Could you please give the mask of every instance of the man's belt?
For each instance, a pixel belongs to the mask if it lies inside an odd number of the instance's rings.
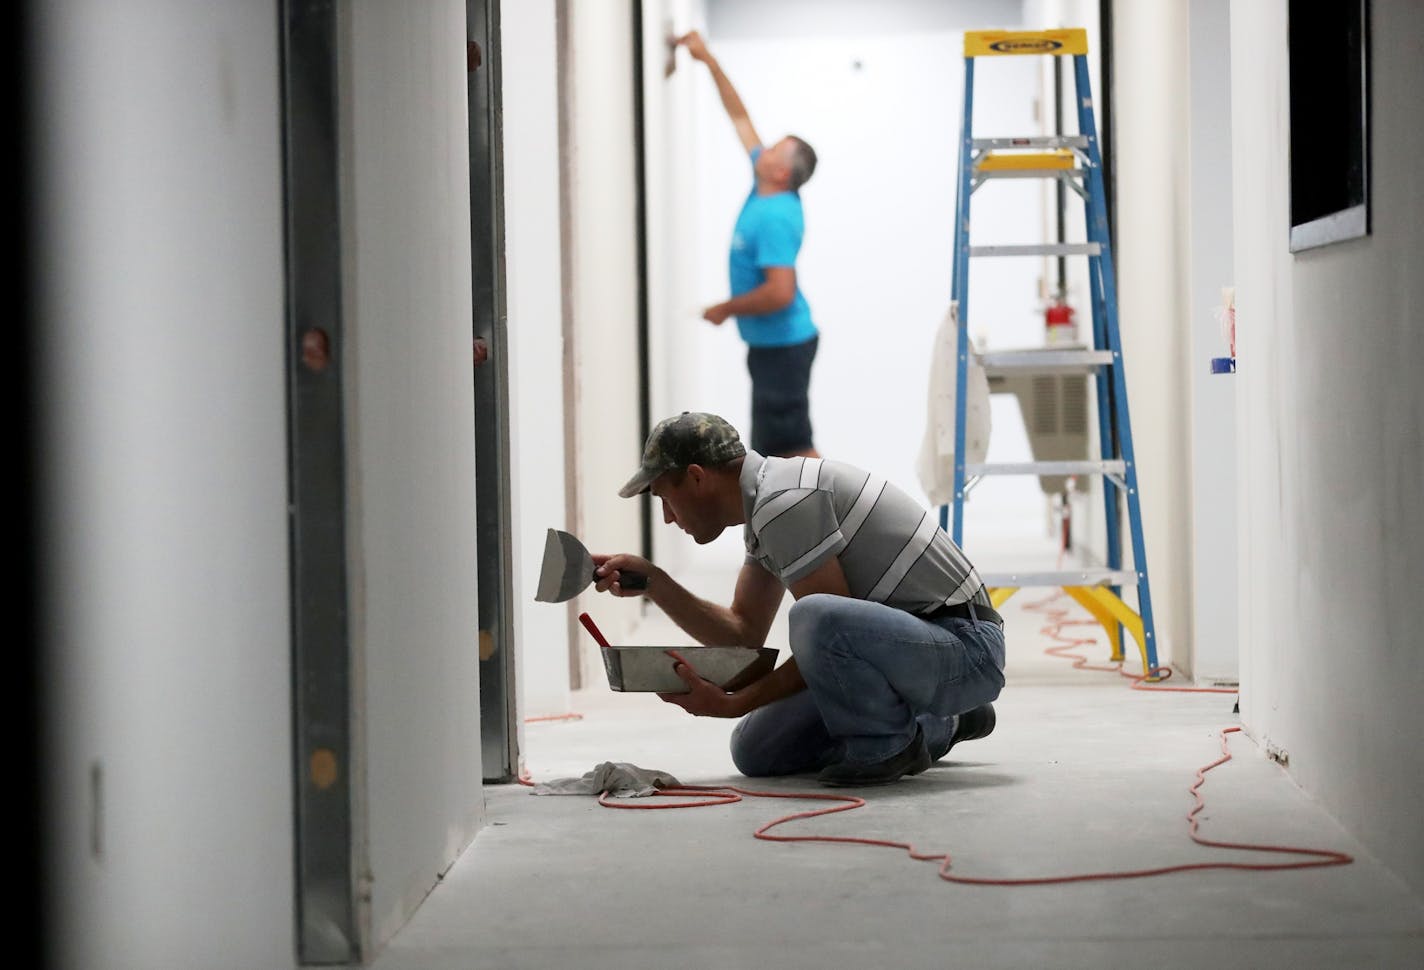
[[[1003,628],[1004,622],[1002,616],[989,606],[965,602],[949,605],[943,605],[928,613],[919,615],[927,619],[934,620],[949,617],[994,622]]]

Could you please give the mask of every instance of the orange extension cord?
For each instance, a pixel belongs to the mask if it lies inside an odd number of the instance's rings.
[[[741,801],[743,796],[831,801],[844,803],[833,807],[796,813],[772,820],[755,830],[754,838],[770,841],[866,845],[900,849],[917,861],[940,862],[938,874],[945,881],[969,885],[1000,886],[1024,886],[1149,877],[1188,871],[1218,869],[1265,871],[1312,868],[1348,864],[1354,859],[1336,851],[1283,846],[1226,842],[1207,839],[1198,834],[1198,814],[1205,804],[1200,792],[1206,773],[1232,759],[1226,736],[1242,730],[1238,727],[1227,727],[1220,732],[1222,756],[1199,769],[1189,790],[1196,804],[1187,815],[1190,839],[1200,845],[1217,848],[1311,856],[1300,861],[1272,863],[1204,862],[1141,869],[1013,879],[960,876],[951,872],[951,855],[918,852],[911,843],[846,836],[782,835],[768,834],[772,828],[792,822],[856,809],[867,805],[864,799],[854,796],[811,793],[790,793],[755,791],[734,786],[680,786],[659,791],[657,796],[698,800],[673,804],[633,804],[601,795],[598,802],[605,807],[634,810],[681,808],[729,804]]]
[[[735,786],[706,786],[684,785],[662,789],[653,796],[694,800],[660,804],[633,804],[601,793],[598,804],[608,808],[635,810],[676,809],[734,804],[748,797],[829,801],[841,803],[832,807],[799,812],[776,818],[754,831],[754,839],[779,842],[809,842],[874,846],[901,849],[916,861],[939,862],[938,877],[952,883],[985,886],[1030,886],[1139,878],[1202,870],[1279,871],[1352,864],[1352,856],[1331,850],[1210,840],[1198,834],[1198,815],[1206,805],[1200,791],[1207,773],[1232,759],[1227,736],[1242,729],[1233,725],[1220,731],[1221,757],[1199,768],[1189,789],[1195,804],[1186,816],[1189,839],[1204,847],[1305,856],[1309,858],[1289,862],[1255,863],[1231,862],[1202,862],[1138,869],[1010,879],[963,876],[952,874],[950,853],[921,853],[911,843],[847,836],[767,834],[774,828],[788,823],[862,808],[868,803],[861,797],[845,795],[756,791]],[[1049,622],[1041,632],[1061,642],[1044,653],[1072,660],[1074,669],[1113,671],[1133,681],[1132,689],[1153,692],[1238,693],[1230,688],[1143,687],[1143,683],[1151,674],[1163,679],[1171,675],[1170,668],[1161,667],[1139,675],[1124,671],[1121,660],[1110,666],[1090,665],[1085,656],[1065,652],[1075,647],[1096,643],[1096,638],[1073,638],[1062,635],[1064,625],[1097,625],[1091,620],[1068,620],[1068,611],[1049,607],[1063,595],[1061,591],[1055,595],[1026,605],[1026,609],[1046,613]],[[581,719],[581,715],[573,714],[525,719],[529,721]],[[521,772],[518,782],[531,787],[534,783]]]
[[[734,786],[706,786],[684,785],[660,790],[654,797],[694,799],[670,804],[635,804],[601,794],[598,803],[609,808],[636,810],[678,809],[733,804],[749,797],[829,801],[841,803],[835,806],[789,814],[765,823],[752,834],[758,839],[779,842],[809,842],[877,846],[903,850],[914,860],[940,863],[938,875],[947,882],[986,886],[1025,886],[1149,877],[1189,871],[1219,869],[1253,871],[1277,871],[1342,865],[1354,862],[1350,855],[1330,850],[1260,844],[1226,842],[1208,839],[1198,834],[1198,815],[1206,805],[1200,792],[1206,773],[1232,759],[1226,736],[1242,730],[1238,727],[1227,727],[1220,732],[1222,757],[1198,769],[1189,791],[1196,803],[1187,815],[1189,838],[1198,844],[1214,848],[1298,855],[1312,857],[1298,861],[1269,863],[1217,862],[1190,863],[1135,870],[1122,870],[1028,878],[1008,879],[962,876],[952,873],[950,853],[919,853],[911,843],[848,836],[767,834],[774,828],[792,822],[862,808],[868,803],[861,797],[845,795],[757,791]],[[534,782],[521,775],[519,783],[532,786]]]
[[[1073,660],[1073,669],[1114,672],[1133,681],[1131,689],[1149,692],[1171,692],[1236,694],[1239,690],[1232,688],[1165,687],[1143,685],[1149,676],[1155,676],[1161,681],[1171,677],[1171,668],[1160,666],[1137,675],[1125,670],[1123,661],[1113,661],[1110,666],[1089,664],[1087,656],[1068,652],[1075,647],[1096,644],[1096,637],[1076,638],[1062,634],[1062,628],[1068,626],[1086,626],[1097,627],[1098,623],[1092,619],[1068,619],[1069,611],[1050,605],[1064,598],[1061,589],[1051,596],[1026,604],[1024,610],[1044,613],[1048,623],[1039,632],[1061,642],[1044,650],[1047,655]]]

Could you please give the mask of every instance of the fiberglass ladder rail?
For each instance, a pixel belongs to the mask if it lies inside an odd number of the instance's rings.
[[[1114,660],[1123,660],[1121,628],[1126,627],[1138,643],[1148,680],[1155,680],[1158,663],[1139,494],[1119,330],[1116,285],[1105,202],[1105,189],[1087,65],[1087,33],[1082,28],[1044,31],[971,31],[964,34],[965,82],[954,243],[953,300],[958,309],[956,364],[954,477],[951,506],[941,507],[941,525],[949,530],[952,507],[952,539],[963,546],[964,503],[971,488],[989,474],[1094,475],[1103,480],[1108,568],[1046,571],[1031,570],[981,573],[995,607],[1024,587],[1059,587],[1083,606],[1107,629]],[[987,373],[1092,373],[1096,390],[1100,461],[971,463],[965,461],[969,310],[969,259],[1042,255],[1087,257],[1092,295],[1093,348],[985,353],[979,360]],[[972,134],[974,68],[977,57],[1014,56],[1072,56],[1075,76],[1079,135],[975,139]],[[1087,242],[978,246],[970,245],[970,199],[979,186],[998,179],[1055,179],[1069,188],[1086,206]],[[1123,567],[1120,498],[1126,499],[1133,567]],[[1137,609],[1133,610],[1121,597],[1123,587],[1136,589]]]

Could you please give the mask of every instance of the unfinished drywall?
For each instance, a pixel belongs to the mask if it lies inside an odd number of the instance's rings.
[[[1286,1],[1237,0],[1231,10],[1232,125],[1237,303],[1238,482],[1241,596],[1242,717],[1261,744],[1285,756],[1294,778],[1418,892],[1424,891],[1424,830],[1417,821],[1424,790],[1423,668],[1418,662],[1418,597],[1424,585],[1424,517],[1418,509],[1424,454],[1424,348],[1418,323],[1424,308],[1424,236],[1419,158],[1424,155],[1424,128],[1390,120],[1415,117],[1424,79],[1417,39],[1424,34],[1424,9],[1408,0],[1373,0],[1370,167],[1371,235],[1294,255],[1289,252],[1289,117]],[[1333,118],[1307,120],[1327,138]]]
[[[1189,416],[1191,355],[1188,310],[1190,301],[1188,0],[1164,0],[1158,4],[1114,4],[1114,156],[1117,196],[1115,253],[1122,343],[1159,662],[1186,663],[1191,641],[1191,427]],[[1124,559],[1131,557],[1124,519]]]
[[[128,970],[193,966],[240,970],[294,965],[293,832],[279,39],[275,5],[173,0],[138,5],[66,0],[32,6],[32,133],[36,146],[38,250],[39,439],[45,513],[42,525],[47,743],[42,769],[50,809],[44,884],[49,917],[53,967]]]
[[[517,685],[524,715],[560,714],[568,710],[569,668],[567,611],[563,607],[533,602],[547,528],[565,528],[564,407],[562,372],[561,237],[559,205],[558,72],[554,0],[502,4],[500,15],[502,109],[509,122],[503,128],[505,248],[508,324],[506,349],[510,371],[510,493],[513,524],[514,604],[518,614]]]
[[[353,662],[360,671],[355,708],[365,740],[367,845],[357,847],[358,871],[369,881],[371,940],[377,947],[400,927],[475,833],[483,818],[479,721],[475,524],[471,258],[464,4],[458,0],[414,6],[355,4],[343,8],[338,39],[341,81],[343,229],[347,355],[349,518]]]
[[[576,426],[581,539],[596,552],[640,552],[641,540],[639,500],[621,499],[617,491],[638,466],[643,442],[639,413],[637,209],[633,82],[633,10],[630,1],[568,0],[562,11],[568,18],[569,58],[565,88],[571,124],[567,159],[571,209],[566,241],[570,245],[573,346],[568,349],[574,371],[575,399],[569,402]],[[639,599],[619,599],[589,592],[580,600],[609,638],[618,642],[636,622],[642,608]],[[592,639],[583,636],[583,683],[601,682],[605,676]]]
[[[1233,282],[1230,87],[1230,0],[1193,0],[1190,9],[1190,263],[1188,371],[1190,376],[1192,640],[1173,657],[1200,682],[1233,682],[1238,679],[1237,628],[1238,614],[1235,423],[1236,383],[1232,374],[1213,374],[1209,360],[1230,355],[1229,340],[1223,336],[1223,289]]]
[[[704,27],[706,16],[703,0],[643,0],[644,151],[646,175],[649,331],[649,398],[654,420],[687,410],[711,410],[698,393],[700,382],[694,378],[703,364],[689,351],[691,336],[700,321],[701,307],[693,298],[699,251],[694,244],[695,202],[701,192],[697,179],[698,117],[693,108],[697,86],[710,82],[684,51],[673,54],[673,74],[666,76],[669,61],[666,38]],[[677,528],[663,525],[660,507],[655,507],[653,517],[653,560],[676,575],[681,575],[689,543]]]

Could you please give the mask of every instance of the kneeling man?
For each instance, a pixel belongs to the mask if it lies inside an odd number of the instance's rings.
[[[925,770],[958,742],[986,736],[995,725],[992,703],[1004,685],[1004,626],[973,566],[937,522],[935,515],[885,479],[839,461],[805,457],[777,458],[746,451],[735,429],[717,415],[686,412],[658,423],[647,440],[641,466],[619,493],[628,498],[649,490],[661,502],[665,521],[676,524],[703,545],[731,526],[743,525],[747,555],[729,608],[696,597],[651,562],[631,554],[597,555],[597,589],[618,596],[647,596],[695,640],[704,644],[762,646],[787,588],[795,598],[789,617],[791,658],[758,681],[729,693],[680,663],[675,668],[691,692],[660,696],[695,715],[741,718],[732,735],[732,757],[739,771],[752,777],[818,771],[821,783],[836,786],[882,785]],[[648,576],[645,590],[622,590],[618,577],[622,569]]]

